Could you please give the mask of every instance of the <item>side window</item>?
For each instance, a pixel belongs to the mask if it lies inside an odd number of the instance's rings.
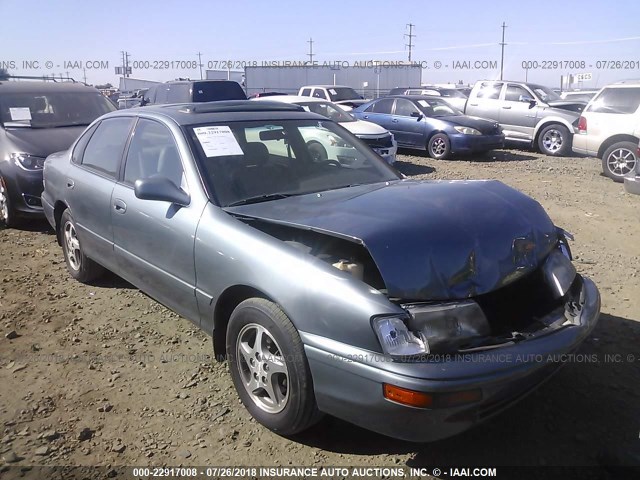
[[[522,102],[527,102],[533,100],[533,96],[529,91],[522,87],[518,85],[508,84],[505,95],[505,101]]]
[[[495,83],[483,82],[480,87],[477,93],[477,98],[492,99],[499,99],[501,88],[502,90],[503,83]]]
[[[395,115],[410,117],[413,112],[418,112],[418,111],[414,104],[410,101],[406,99],[400,99],[400,98],[396,100]]]
[[[311,90],[310,88],[306,88],[302,90],[301,96],[311,96]]]
[[[323,89],[317,88],[315,89],[314,90],[313,97],[317,98],[326,99],[327,99],[326,95]]]
[[[593,99],[586,111],[592,112],[618,114],[631,114],[636,112],[640,106],[640,88],[631,87],[621,88],[612,87],[603,89],[599,95]]]
[[[391,114],[392,109],[394,101],[394,98],[389,98],[385,99],[382,99],[372,105],[372,112],[376,113],[387,114]]]
[[[86,146],[82,159],[82,165],[111,176],[116,177],[123,151],[129,135],[133,122],[133,117],[122,117],[120,118],[111,118],[103,120],[99,125]]]
[[[77,164],[81,164],[83,154],[88,143],[99,124],[99,122],[84,132],[79,139],[74,148],[71,159],[73,163]]]
[[[183,167],[173,135],[167,127],[158,122],[146,119],[140,119],[137,125],[127,153],[124,176],[124,183],[133,184],[136,180],[150,177],[154,175],[162,175],[168,178],[177,186],[186,190]]]

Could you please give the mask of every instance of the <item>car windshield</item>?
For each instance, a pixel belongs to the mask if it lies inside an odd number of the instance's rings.
[[[363,98],[352,88],[348,87],[331,87],[327,89],[330,97],[332,101],[339,101],[357,99]]]
[[[340,107],[329,102],[301,102],[297,104],[301,106],[306,110],[323,116],[339,123],[352,122],[357,121]]]
[[[116,110],[115,106],[105,97],[97,92],[82,93],[74,92],[49,92],[47,93],[7,93],[0,95],[0,119],[6,127],[49,128],[66,126],[87,125],[103,114]]]
[[[303,120],[230,122],[224,124],[209,124],[186,127],[186,131],[196,153],[198,167],[212,199],[224,207],[271,200],[294,195],[301,195],[365,184],[370,184],[401,179],[400,175],[359,140],[344,129],[331,121]]]
[[[428,97],[417,101],[417,102],[421,109],[427,117],[435,117],[454,116],[463,115],[463,113],[449,104],[444,100],[438,97]]]
[[[547,87],[534,85],[529,85],[532,89],[541,100],[545,102],[561,100],[561,97],[554,91]]]

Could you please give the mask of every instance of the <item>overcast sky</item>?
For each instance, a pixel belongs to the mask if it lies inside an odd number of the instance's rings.
[[[519,2],[496,0],[484,3],[476,0],[440,1],[290,1],[272,2],[236,0],[232,1],[191,2],[167,0],[161,1],[0,0],[0,66],[21,75],[67,74],[90,83],[119,82],[113,67],[121,65],[121,50],[129,51],[131,62],[149,61],[149,68],[135,68],[131,77],[162,81],[183,77],[199,78],[197,51],[201,52],[204,69],[220,61],[248,62],[308,60],[309,39],[313,38],[314,61],[347,62],[374,60],[407,60],[407,23],[415,24],[412,59],[430,66],[423,73],[423,82],[471,82],[481,78],[497,78],[499,74],[501,27],[503,21],[507,23],[504,69],[504,79],[525,80],[523,61],[539,62],[526,72],[530,81],[558,87],[561,74],[586,72],[593,73],[593,81],[584,83],[583,87],[599,86],[617,80],[640,77],[640,2],[636,0],[610,2],[592,0]],[[453,70],[454,61],[473,64],[477,61],[495,62],[497,69],[483,70],[467,68],[468,64],[458,63],[459,69]],[[157,61],[175,62],[167,69],[151,69]],[[79,69],[88,61],[97,61],[97,68]],[[195,69],[181,69],[185,61],[193,62]],[[24,61],[36,62],[29,69],[24,68]],[[553,62],[561,62],[562,68],[541,68],[554,66]],[[617,65],[604,64],[610,61],[628,61]],[[576,62],[573,68],[563,62]]]

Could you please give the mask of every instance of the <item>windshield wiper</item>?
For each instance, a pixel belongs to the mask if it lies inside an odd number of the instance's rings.
[[[227,205],[227,207],[231,207],[250,204],[286,198],[296,194],[274,193],[275,194],[269,194],[256,196],[237,201]]]

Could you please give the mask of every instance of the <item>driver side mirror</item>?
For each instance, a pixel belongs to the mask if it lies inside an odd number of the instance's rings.
[[[410,116],[416,118],[419,122],[423,117],[423,116],[420,112],[414,111],[412,111],[410,115]]]
[[[188,206],[190,202],[190,196],[180,188],[175,185],[170,179],[162,175],[155,175],[148,178],[135,180],[134,191],[136,197],[143,200],[163,201],[182,206]]]

